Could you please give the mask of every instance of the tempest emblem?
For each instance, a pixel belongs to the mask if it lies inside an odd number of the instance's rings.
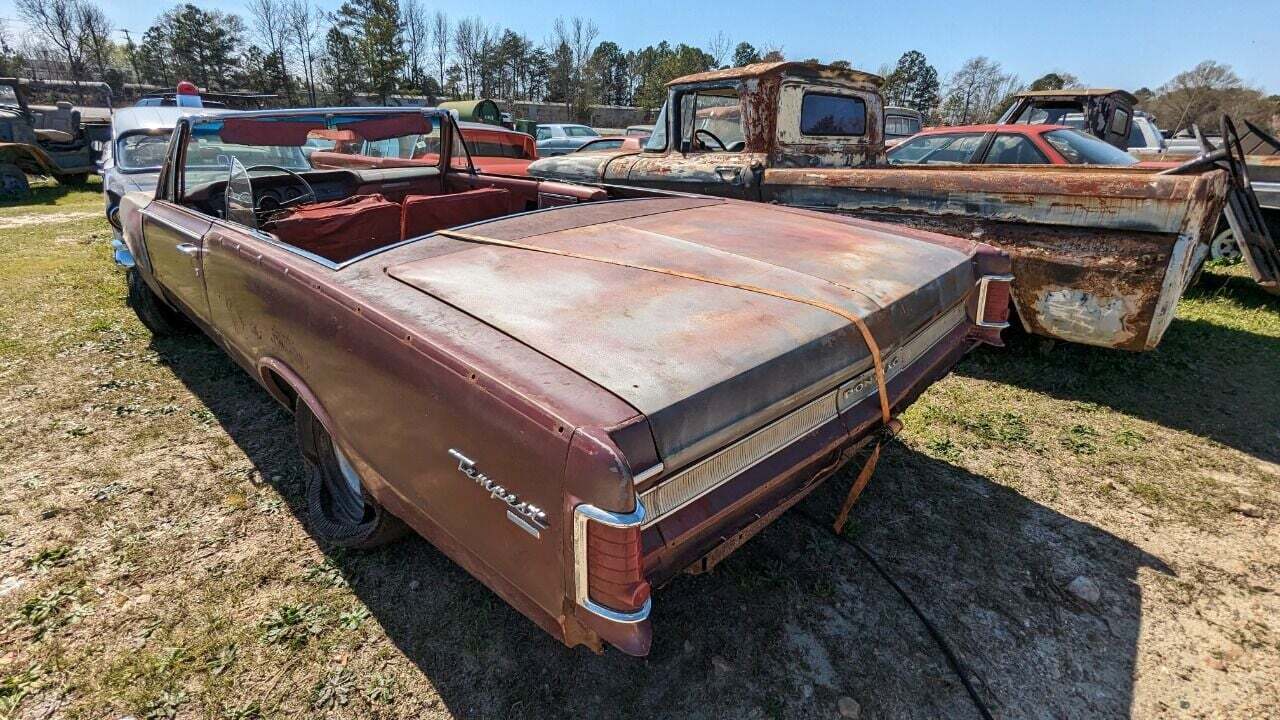
[[[450,449],[448,453],[459,461],[458,470],[488,492],[491,498],[502,502],[508,507],[507,518],[527,532],[536,537],[540,537],[540,530],[548,528],[548,521],[546,513],[535,505],[520,501],[519,497],[494,481],[476,469],[475,462],[455,449]]]

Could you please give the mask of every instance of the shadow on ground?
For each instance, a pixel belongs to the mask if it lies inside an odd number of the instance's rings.
[[[100,183],[88,183],[79,186],[67,184],[59,184],[53,181],[38,181],[31,184],[30,197],[20,200],[6,200],[0,201],[0,208],[36,205],[54,205],[61,198],[73,192],[82,191],[86,189],[100,189]]]
[[[1169,427],[1194,433],[1270,462],[1280,462],[1280,373],[1280,339],[1197,320],[1175,319],[1157,349],[1142,354],[1046,340],[1020,333],[1007,333],[1007,349],[986,348],[974,353],[956,368],[958,374],[1017,386],[1062,398],[1095,403]],[[1187,293],[1188,299],[1223,294],[1244,308],[1280,310],[1280,297],[1269,295],[1249,278],[1207,274],[1204,281]]]
[[[863,705],[863,717],[976,718],[961,686],[915,616],[861,557],[800,515],[829,517],[852,476],[847,470],[707,576],[680,578],[655,594],[653,652],[643,659],[562,647],[418,537],[369,554],[326,551],[399,650],[415,663],[455,717],[834,717],[838,697],[850,696]],[[1129,713],[1142,605],[1136,578],[1143,567],[1168,572],[1161,562],[1111,534],[1069,518],[981,476],[893,445],[854,514],[851,533],[874,552],[918,601],[973,669],[996,717],[1120,717]],[[265,478],[272,478],[297,515],[302,507],[302,472],[288,415],[203,336],[156,341],[154,347],[185,384],[201,398]],[[1098,606],[1083,605],[1061,589],[1078,574],[1093,578],[1102,592]]]

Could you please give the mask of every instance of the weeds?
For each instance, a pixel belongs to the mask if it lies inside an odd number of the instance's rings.
[[[321,606],[309,604],[290,604],[281,606],[268,615],[261,623],[262,639],[269,644],[284,644],[293,647],[301,647],[312,637],[322,634],[325,630],[326,611]]]

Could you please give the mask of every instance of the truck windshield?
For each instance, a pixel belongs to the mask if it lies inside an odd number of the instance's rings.
[[[668,104],[664,103],[655,122],[652,133],[644,145],[644,151],[664,151],[667,146],[667,118]]]
[[[1071,164],[1089,164],[1123,166],[1129,166],[1139,162],[1127,153],[1103,141],[1073,129],[1063,129],[1045,133],[1043,138]]]

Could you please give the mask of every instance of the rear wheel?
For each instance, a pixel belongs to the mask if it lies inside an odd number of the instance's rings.
[[[1234,262],[1242,258],[1242,253],[1233,231],[1229,226],[1213,237],[1210,247],[1210,255],[1212,259]]]
[[[30,196],[30,186],[26,175],[18,166],[11,164],[0,164],[0,200],[10,201],[15,200],[27,200]]]
[[[135,312],[142,324],[156,336],[163,336],[177,334],[185,331],[191,327],[185,316],[169,306],[160,298],[155,293],[135,269],[127,270],[128,304]]]
[[[309,525],[312,534],[325,543],[341,547],[360,549],[371,548],[391,542],[406,534],[407,527],[373,498],[365,488],[358,473],[306,405],[300,402],[297,410],[296,421],[300,444],[311,471],[306,494]]]

